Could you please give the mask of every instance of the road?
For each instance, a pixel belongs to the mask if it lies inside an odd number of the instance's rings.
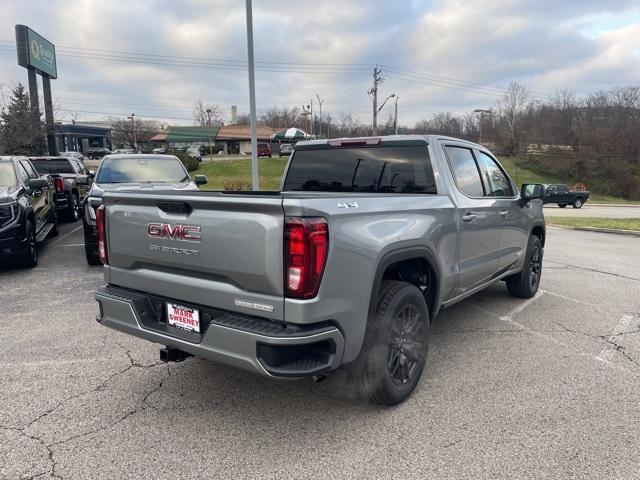
[[[619,205],[591,204],[587,203],[580,209],[575,209],[570,206],[561,209],[556,204],[548,204],[544,206],[544,214],[547,216],[572,217],[591,217],[614,218],[640,218],[640,205]]]
[[[158,346],[106,329],[95,322],[94,289],[102,284],[101,269],[84,264],[81,229],[65,224],[59,238],[42,248],[40,266],[33,270],[0,270],[0,478],[80,479],[313,478],[401,478],[635,479],[640,477],[640,247],[640,238],[549,228],[541,290],[533,300],[524,301],[509,297],[501,283],[442,313],[433,324],[427,368],[417,391],[406,403],[394,408],[380,408],[354,398],[348,381],[339,373],[321,383],[271,381],[194,358],[178,364],[158,363]]]

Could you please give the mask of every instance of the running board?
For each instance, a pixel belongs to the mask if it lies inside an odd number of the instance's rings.
[[[36,237],[36,242],[41,242],[45,240],[48,236],[50,232],[53,228],[54,224],[50,223],[45,226]]]

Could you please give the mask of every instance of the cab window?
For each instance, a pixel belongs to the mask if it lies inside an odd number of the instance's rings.
[[[479,160],[484,169],[484,174],[486,185],[490,188],[486,196],[501,197],[510,197],[514,195],[512,184],[506,175],[499,166],[495,160],[484,152],[479,152]]]
[[[482,181],[479,170],[473,155],[471,149],[462,147],[452,146],[446,146],[445,150],[451,166],[456,183],[460,191],[466,195],[472,197],[481,197],[485,194]]]

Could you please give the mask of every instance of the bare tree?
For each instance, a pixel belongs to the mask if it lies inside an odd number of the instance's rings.
[[[515,154],[519,145],[520,135],[520,128],[523,115],[530,101],[530,96],[526,88],[518,83],[512,81],[502,97],[499,101],[498,104],[503,122],[503,129],[508,138],[510,153]]]
[[[194,102],[193,111],[194,118],[196,125],[203,127],[210,127],[220,123],[221,119],[221,110],[218,105],[211,103],[205,104],[200,98]]]
[[[113,144],[119,147],[133,147],[136,142],[141,145],[149,142],[151,138],[158,132],[156,122],[144,121],[136,118],[133,122],[127,119],[109,118],[112,122],[112,138]]]

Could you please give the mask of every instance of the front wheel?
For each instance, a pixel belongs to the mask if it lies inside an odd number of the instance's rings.
[[[542,243],[539,237],[531,235],[529,239],[525,261],[521,272],[506,279],[506,283],[509,293],[513,296],[521,298],[531,298],[536,294],[539,287],[541,277],[543,253]]]
[[[387,281],[383,283],[375,316],[370,319],[361,353],[350,369],[361,391],[377,403],[389,406],[399,404],[409,397],[418,384],[426,363],[430,324],[429,311],[424,297],[420,289],[410,283],[398,281]]]
[[[572,203],[573,208],[580,209],[583,205],[583,200],[580,196],[573,201],[573,205]]]

